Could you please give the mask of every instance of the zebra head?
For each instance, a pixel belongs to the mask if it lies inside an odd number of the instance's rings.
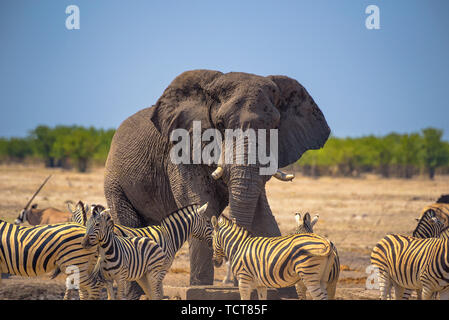
[[[209,203],[205,203],[204,205],[198,208],[198,206],[194,206],[194,217],[192,223],[191,236],[200,240],[205,240],[209,247],[212,247],[212,227],[210,221],[205,213]]]
[[[80,200],[75,207],[72,206],[74,205],[70,202],[67,203],[67,207],[72,216],[71,220],[81,225],[85,226],[87,221],[87,212],[89,211],[89,207],[86,203],[86,205]]]
[[[114,224],[113,220],[110,214],[110,210],[109,209],[99,212],[96,210],[92,210],[92,215],[88,220],[86,224],[86,233],[82,240],[82,246],[87,249],[97,245],[101,245],[105,243],[109,239],[111,234],[113,234]]]
[[[418,223],[413,233],[413,237],[422,238],[438,237],[443,229],[446,227],[444,222],[440,220],[433,209],[429,209],[423,213],[420,219],[417,219]]]
[[[219,222],[216,216],[212,216],[211,221],[211,223],[213,227],[213,233],[212,238],[213,246],[212,244],[213,250],[213,259],[214,266],[218,268],[222,265],[224,258],[226,258],[223,246],[221,242],[221,239],[219,235]],[[224,218],[220,217],[219,219],[221,223],[221,220]]]
[[[295,214],[295,218],[297,225],[295,231],[296,234],[303,233],[313,233],[313,228],[319,218],[319,215],[315,215],[313,219],[311,219],[310,214],[307,212],[304,216],[302,220],[300,212]]]

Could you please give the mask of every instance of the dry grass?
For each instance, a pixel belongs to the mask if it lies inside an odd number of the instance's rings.
[[[298,176],[291,182],[283,182],[273,179],[267,184],[267,194],[273,212],[283,233],[288,233],[294,230],[294,212],[308,212],[321,215],[314,231],[328,237],[337,246],[342,266],[341,279],[337,293],[337,298],[372,298],[375,294],[364,289],[365,269],[369,264],[369,255],[374,244],[388,233],[410,233],[416,224],[414,218],[418,217],[421,209],[428,204],[434,202],[442,193],[449,193],[449,177],[439,176],[433,181],[422,178],[409,180],[397,179],[382,179],[375,176],[368,176],[364,178],[330,178],[326,177],[315,179]],[[41,167],[11,166],[0,166],[0,218],[12,222],[40,184],[51,172],[53,176],[35,200],[41,208],[50,206],[63,209],[65,200],[79,201],[80,199],[88,203],[105,203],[103,192],[103,169],[97,169],[84,174],[56,169],[51,170]],[[178,253],[171,270],[164,283],[174,286],[188,286],[190,265],[187,243]],[[225,267],[217,268],[215,279],[222,279],[225,273]]]

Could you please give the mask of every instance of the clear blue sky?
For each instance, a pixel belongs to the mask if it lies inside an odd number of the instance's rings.
[[[66,0],[46,1],[0,0],[0,136],[23,136],[37,125],[75,124],[115,129],[127,116],[154,103],[174,77],[186,70],[204,68],[224,71],[242,71],[261,75],[282,74],[295,78],[305,86],[323,111],[334,134],[340,136],[382,135],[393,131],[401,133],[416,131],[431,126],[445,130],[445,139],[449,140],[449,18],[449,0],[391,0],[229,1],[217,0],[161,1]],[[371,4],[379,5],[381,30],[365,29],[365,8]],[[73,3],[80,8],[80,30],[67,30],[65,8]]]

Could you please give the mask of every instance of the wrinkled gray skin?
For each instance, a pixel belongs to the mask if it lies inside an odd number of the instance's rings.
[[[224,73],[208,70],[186,71],[173,80],[153,107],[141,110],[124,121],[114,135],[106,164],[104,191],[114,219],[121,224],[133,227],[140,227],[160,222],[166,216],[179,208],[196,203],[201,204],[208,202],[207,216],[218,215],[229,205],[231,218],[235,218],[237,223],[248,228],[254,235],[277,236],[280,232],[267,200],[264,184],[272,177],[259,175],[259,165],[223,164],[224,173],[221,179],[214,180],[211,176],[217,165],[174,165],[170,160],[169,152],[173,144],[169,140],[172,129],[185,128],[191,132],[193,120],[200,120],[203,131],[208,128],[215,128],[221,131],[224,138],[224,129],[270,129],[279,128],[279,168],[284,167],[298,160],[305,151],[322,147],[330,134],[330,130],[322,113],[304,87],[295,80],[284,76],[271,76],[265,77],[239,72]],[[189,242],[191,265],[190,284],[213,284],[212,251],[205,244],[193,239]]]

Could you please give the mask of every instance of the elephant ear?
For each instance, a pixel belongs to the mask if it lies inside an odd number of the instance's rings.
[[[278,103],[278,107],[281,115],[278,134],[279,143],[278,148],[279,155],[278,159],[280,168],[284,167],[297,161],[305,151],[312,149],[318,149],[323,147],[329,136],[330,130],[323,114],[305,88],[297,81],[289,77],[288,76],[268,76],[277,86],[280,91],[280,97]]]
[[[201,127],[208,128],[212,126],[210,116],[210,108],[216,102],[206,89],[207,85],[222,74],[221,72],[208,70],[194,70],[187,71],[176,77],[163,93],[156,103],[154,107],[151,119],[157,129],[163,137],[169,138],[172,130],[179,128],[183,128],[190,131],[194,120],[202,120]]]

